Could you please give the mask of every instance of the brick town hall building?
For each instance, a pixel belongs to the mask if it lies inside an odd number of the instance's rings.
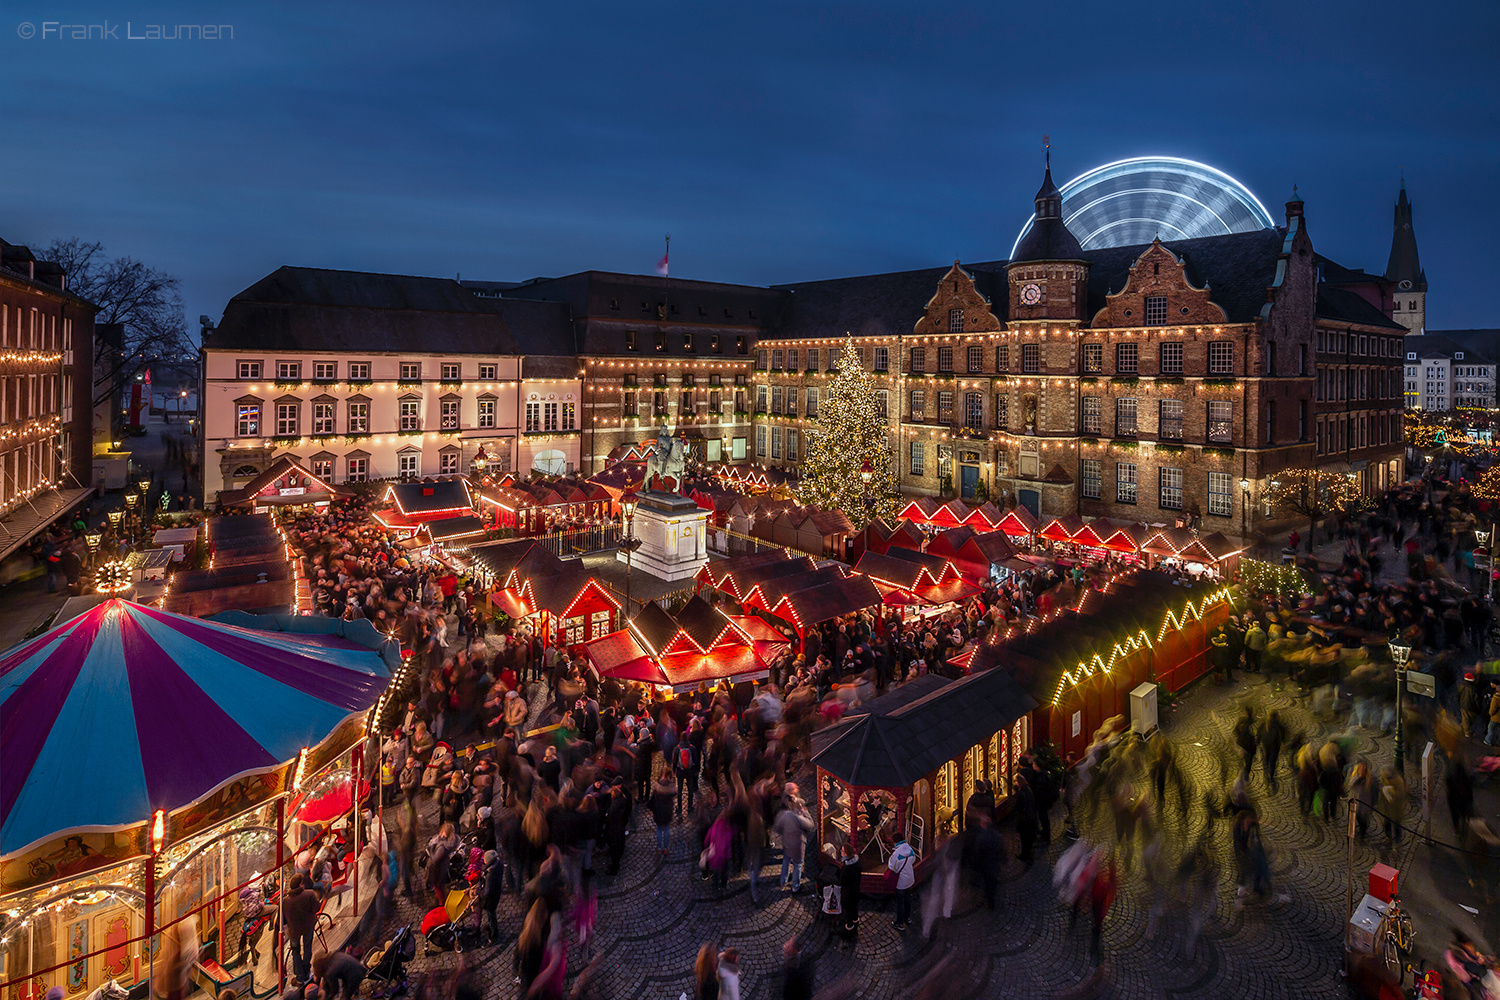
[[[1078,513],[1252,535],[1282,520],[1262,503],[1263,491],[1281,470],[1315,465],[1354,476],[1371,493],[1400,479],[1403,325],[1392,318],[1394,281],[1331,262],[1314,251],[1302,200],[1293,194],[1279,225],[1232,179],[1195,163],[1162,160],[1168,173],[1210,190],[1183,192],[1185,202],[1217,197],[1215,220],[1245,209],[1231,232],[1154,221],[1147,224],[1188,238],[1156,239],[1146,230],[1133,245],[1095,245],[1114,222],[1063,209],[1065,196],[1046,171],[1030,223],[1007,260],[765,287],[593,272],[516,284],[284,269],[237,296],[205,346],[205,444],[211,470],[206,500],[264,470],[276,443],[336,481],[467,472],[480,447],[503,468],[594,474],[624,445],[651,437],[659,424],[686,438],[700,463],[749,461],[792,469],[802,457],[838,352],[850,336],[879,384],[904,492],[973,496],[980,486],[997,502],[1023,504],[1041,516]],[[1109,167],[1086,174],[1117,181]]]

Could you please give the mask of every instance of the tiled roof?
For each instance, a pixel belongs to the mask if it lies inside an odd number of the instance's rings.
[[[557,322],[565,315],[526,307],[507,315],[497,300],[482,299],[451,279],[284,266],[233,297],[226,306],[220,326],[205,338],[205,347],[212,350],[305,351],[361,353],[380,351],[508,355],[523,353],[512,327],[538,327],[523,331],[529,343],[570,336],[566,323]]]
[[[1348,289],[1325,283],[1318,284],[1316,312],[1318,318],[1381,328],[1405,333],[1406,328],[1388,318],[1383,311],[1355,292]]]
[[[1003,731],[1038,704],[1005,670],[992,669],[940,685],[932,681],[913,682],[930,688],[911,701],[899,696],[901,689],[871,703],[867,710],[840,724],[831,734],[820,734],[823,745],[813,756],[815,764],[849,784],[868,787],[907,788],[997,732]]]

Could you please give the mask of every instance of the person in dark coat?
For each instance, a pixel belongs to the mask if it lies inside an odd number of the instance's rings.
[[[312,941],[319,907],[319,903],[316,892],[306,883],[302,874],[296,872],[289,882],[289,890],[282,904],[283,911],[282,916],[292,948],[293,974],[305,983],[311,976]]]
[[[497,943],[500,937],[498,925],[497,910],[504,886],[504,864],[495,850],[487,851],[483,860],[480,902],[482,909],[481,929],[488,927],[490,934],[490,943]]]
[[[974,834],[974,864],[981,878],[987,909],[995,910],[999,876],[1004,863],[1003,841],[998,831],[994,829],[990,816],[986,814],[980,817]]]
[[[857,938],[862,873],[858,855],[851,855],[842,858],[839,876],[841,912],[839,933],[844,939],[852,944]]]
[[[623,784],[616,784],[613,788],[605,818],[605,834],[609,852],[609,875],[617,875],[624,850],[631,806],[628,791]]]
[[[1283,744],[1288,734],[1286,728],[1277,711],[1273,709],[1268,714],[1260,730],[1259,739],[1265,782],[1273,794],[1278,790],[1277,768]]]
[[[313,971],[319,980],[323,997],[341,1000],[354,1000],[365,977],[366,971],[362,963],[347,953],[340,952],[322,954],[314,964]]]
[[[816,985],[815,958],[800,948],[794,936],[785,943],[783,950],[785,962],[781,1000],[812,1000]]]
[[[1039,829],[1036,804],[1034,794],[1026,777],[1022,774],[1017,776],[1015,788],[1016,806],[1015,810],[1017,831],[1021,846],[1019,858],[1028,870],[1034,862],[1033,849]]]

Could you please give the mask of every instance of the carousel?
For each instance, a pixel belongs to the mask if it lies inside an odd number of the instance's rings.
[[[270,996],[282,983],[274,926],[281,874],[307,850],[331,860],[332,883],[322,906],[325,939],[336,948],[373,897],[373,877],[361,887],[351,864],[360,854],[362,827],[358,817],[367,721],[393,679],[404,674],[398,647],[364,621],[236,615],[242,625],[185,617],[114,598],[0,655],[0,904],[0,984],[14,1000],[38,1000],[54,985],[66,996],[91,993],[110,981],[163,995],[183,989],[185,976],[214,996],[227,987],[239,995]]]

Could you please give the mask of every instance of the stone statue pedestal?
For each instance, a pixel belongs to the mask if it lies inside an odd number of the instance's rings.
[[[687,497],[655,490],[640,491],[633,524],[634,536],[642,541],[640,547],[630,558],[630,564],[660,579],[672,582],[692,578],[708,560],[706,546],[706,523],[709,513]],[[627,561],[627,553],[621,552],[616,555],[621,562]]]

